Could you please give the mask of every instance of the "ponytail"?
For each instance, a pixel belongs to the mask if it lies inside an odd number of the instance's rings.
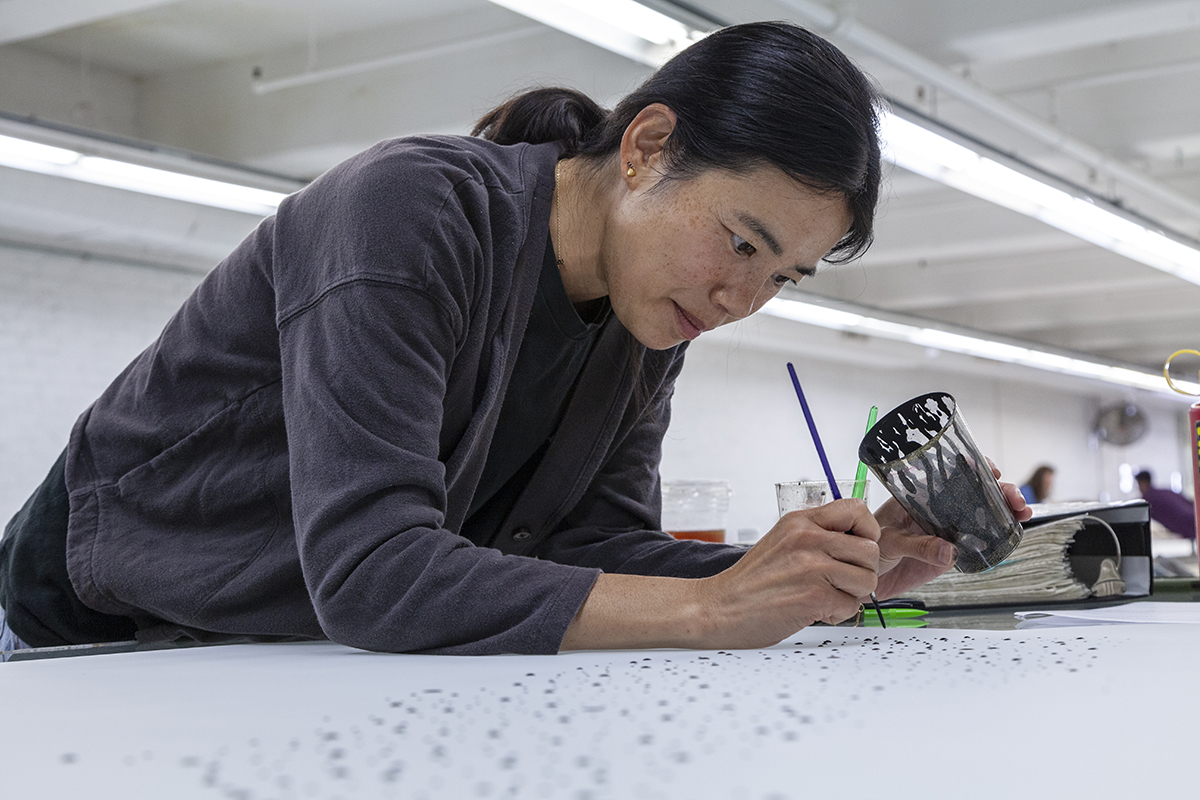
[[[564,88],[542,88],[528,91],[516,96],[489,112],[476,123],[471,134],[504,145],[520,143],[536,144],[559,141],[564,147],[563,157],[571,157],[577,153],[582,142],[602,125],[608,112],[590,98],[580,92]]]

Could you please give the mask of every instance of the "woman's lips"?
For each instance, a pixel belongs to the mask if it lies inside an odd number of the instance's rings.
[[[706,330],[703,324],[690,315],[677,304],[675,304],[680,331],[686,340],[693,340]]]

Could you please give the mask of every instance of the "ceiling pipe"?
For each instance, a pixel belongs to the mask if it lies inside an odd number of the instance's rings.
[[[514,42],[518,40],[543,34],[548,30],[545,26],[538,25],[496,32],[374,59],[303,72],[295,75],[270,80],[254,77],[251,83],[253,92],[258,95],[315,84],[439,57],[443,57]]]
[[[1200,221],[1200,203],[1123,164],[1110,159],[1097,149],[1073,138],[1051,125],[955,74],[933,61],[863,26],[851,17],[812,0],[779,0],[783,4],[796,12],[821,33],[836,42],[852,44],[868,51],[903,71],[928,82],[1025,133],[1101,172],[1105,173],[1186,214]]]

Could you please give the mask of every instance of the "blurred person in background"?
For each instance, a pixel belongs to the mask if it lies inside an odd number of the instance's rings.
[[[1044,464],[1037,467],[1024,484],[1019,487],[1021,493],[1027,503],[1038,503],[1045,502],[1051,493],[1055,471],[1053,467]]]
[[[1151,472],[1147,470],[1142,470],[1134,476],[1142,496],[1149,504],[1151,519],[1159,523],[1172,532],[1184,538],[1196,539],[1195,509],[1192,502],[1182,495],[1172,490],[1154,487]]]

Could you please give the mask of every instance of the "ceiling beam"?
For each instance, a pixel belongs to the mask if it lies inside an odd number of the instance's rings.
[[[1181,347],[1181,343],[1195,339],[1195,319],[1181,316],[1155,318],[1151,320],[1105,320],[1088,324],[1050,327],[1038,331],[1038,338],[1064,348],[1107,353],[1113,358],[1118,358],[1117,352],[1153,352],[1155,360],[1163,358]]]
[[[3,0],[0,4],[0,45],[31,39],[106,19],[173,3],[180,0],[56,0],[52,3],[45,0]]]
[[[1038,340],[1040,331],[1064,326],[1138,323],[1151,326],[1157,320],[1177,318],[1194,318],[1196,309],[1200,303],[1200,286],[1194,292],[1177,285],[1173,290],[1165,292],[1157,288],[1145,288],[1138,284],[1126,286],[1120,291],[1091,291],[1083,286],[1070,297],[1045,297],[1038,294],[1006,301],[966,302],[934,311],[909,305],[908,311],[919,315],[1002,334]]]
[[[860,48],[909,74],[924,80],[999,121],[1104,174],[1111,176],[1128,187],[1193,217],[1200,217],[1200,202],[1150,178],[1140,171],[1112,158],[1089,143],[1073,138],[1046,120],[1032,114],[930,59],[863,25],[840,9],[834,9],[813,0],[778,0],[781,4],[793,10],[831,40]]]
[[[479,13],[441,16],[372,33],[360,56],[370,71],[346,70],[332,74],[340,67],[353,66],[348,54],[356,45],[354,36],[325,45],[333,67],[317,81],[291,80],[303,75],[307,48],[300,46],[187,70],[159,74],[142,82],[140,118],[144,138],[287,174],[315,176],[337,162],[385,138],[422,133],[466,133],[481,115],[518,91],[550,83],[576,87],[605,104],[647,74],[648,68],[550,28],[530,27],[524,17],[486,3]],[[496,38],[506,31],[527,32],[540,31],[518,45]],[[441,48],[473,40],[478,45],[465,53]],[[255,88],[279,81],[274,91],[259,93]]]
[[[891,226],[877,226],[877,238],[881,241],[887,239],[888,243],[873,247],[861,260],[862,265],[866,270],[905,264],[928,266],[937,263],[956,262],[982,258],[1035,256],[1047,252],[1062,253],[1074,250],[1091,250],[1094,246],[1069,235],[1052,229],[1037,233],[1006,235],[1002,233],[950,240],[930,238],[917,244],[893,244],[887,233]]]
[[[1048,19],[1041,19],[1029,24],[1009,26],[955,39],[948,45],[974,62],[1011,61],[1179,32],[1200,27],[1200,3],[1196,0],[1171,0],[1157,3],[1126,3]]]
[[[1029,253],[1022,256],[991,254],[970,259],[917,261],[868,270],[856,264],[828,267],[801,283],[805,290],[832,299],[927,316],[941,316],[961,307],[964,324],[987,326],[980,317],[989,315],[976,309],[1000,303],[995,316],[1010,323],[1026,318],[1022,325],[1038,326],[1052,324],[1062,318],[1061,307],[1102,304],[1108,296],[1127,299],[1131,306],[1163,307],[1156,301],[1161,297],[1167,303],[1182,303],[1193,318],[1200,303],[1200,289],[1181,284],[1170,277],[1093,246],[1070,251]],[[1144,294],[1131,296],[1132,286]]]

